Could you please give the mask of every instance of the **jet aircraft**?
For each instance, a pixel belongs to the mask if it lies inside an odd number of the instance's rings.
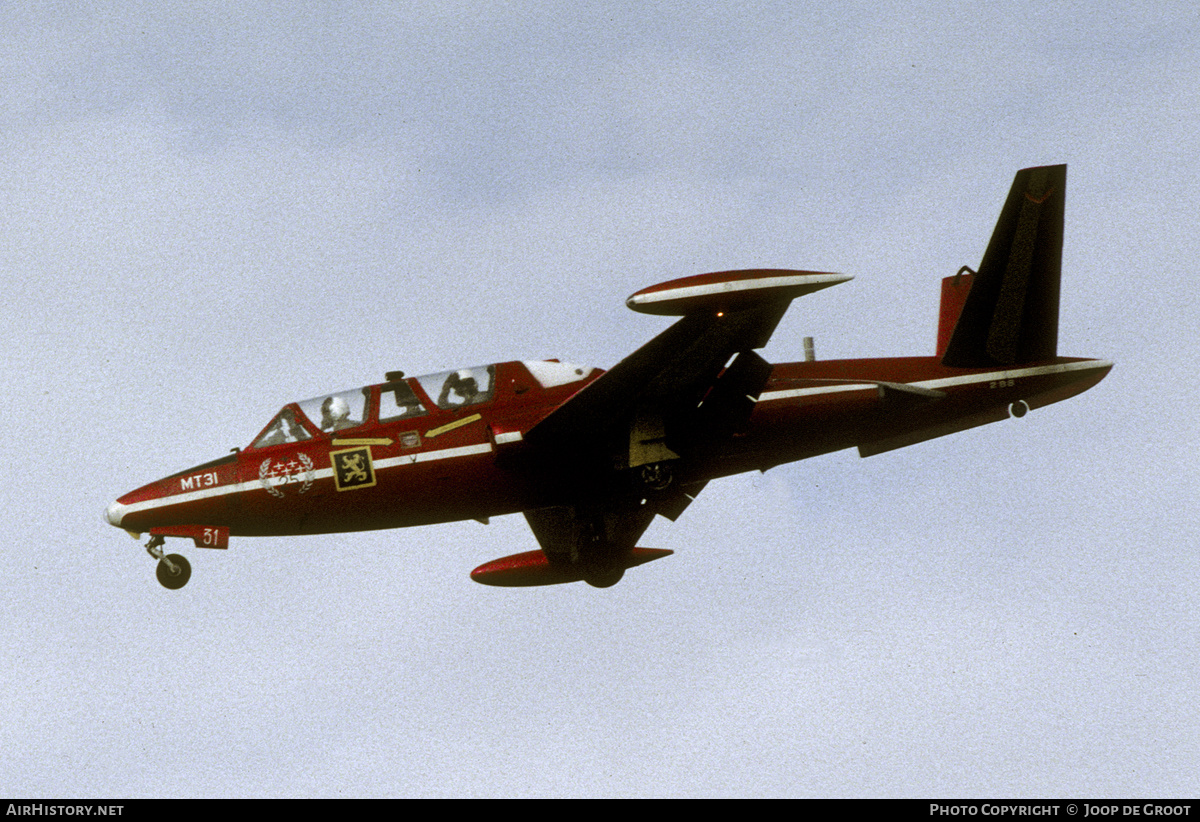
[[[807,343],[805,361],[770,364],[759,354],[793,299],[850,280],[843,274],[777,269],[722,271],[677,279],[638,291],[625,301],[635,311],[680,318],[608,371],[551,360],[506,362],[416,377],[388,371],[383,382],[286,404],[245,448],[150,483],[119,498],[105,510],[105,521],[149,540],[145,548],[157,561],[157,579],[169,589],[181,588],[191,576],[187,559],[163,551],[166,538],[190,538],[198,548],[226,549],[232,537],[309,535],[393,528],[523,513],[540,548],[486,563],[470,574],[477,582],[502,586],[541,585],[581,581],[603,588],[618,582],[627,569],[673,553],[635,545],[656,515],[675,521],[711,480],[854,447],[865,457],[1026,413],[1085,391],[1109,373],[1111,361],[1058,356],[1057,341],[1066,167],[1062,165],[1019,170],[977,272],[965,267],[942,281],[936,352],[933,356],[817,361]]]

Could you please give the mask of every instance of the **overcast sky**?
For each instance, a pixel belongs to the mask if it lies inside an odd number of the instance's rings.
[[[1196,260],[1200,257],[1200,35],[1194,2],[607,4],[536,2],[154,3],[28,3],[0,12],[0,267],[5,305],[0,367],[10,421],[0,439],[9,539],[0,559],[0,796],[1195,796],[1200,759],[1200,602]],[[246,446],[284,402],[381,380],[386,369],[416,374],[495,361],[554,357],[608,368],[667,325],[624,308],[628,294],[661,280],[727,268],[782,267],[848,272],[855,280],[796,302],[764,353],[774,362],[801,359],[806,334],[822,358],[932,354],[940,278],[978,262],[1017,168],[1069,163],[1059,353],[1114,360],[1112,375],[1088,393],[1030,415],[865,460],[850,451],[714,483],[676,524],[657,520],[640,543],[677,551],[603,591],[578,584],[518,591],[479,587],[467,575],[478,563],[537,546],[521,517],[349,536],[233,540],[225,553],[179,544],[195,571],[183,591],[161,589],[144,549],[100,518],[107,503],[145,482]]]

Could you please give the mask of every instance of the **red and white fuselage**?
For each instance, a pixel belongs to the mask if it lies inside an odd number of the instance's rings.
[[[524,433],[603,372],[560,363],[504,362],[491,367],[495,382],[487,398],[475,404],[440,408],[415,378],[406,381],[427,412],[391,422],[379,422],[379,400],[394,384],[367,386],[368,413],[361,424],[331,432],[291,409],[310,436],[304,440],[251,446],[214,461],[160,479],[119,498],[106,510],[106,521],[129,531],[193,537],[199,546],[224,547],[228,536],[296,535],[391,528],[488,517],[562,504],[582,482],[571,468],[522,460]],[[776,363],[744,429],[694,450],[676,467],[680,482],[703,481],[857,446],[865,456],[1007,417],[1015,403],[1018,413],[1078,394],[1100,381],[1112,367],[1107,361],[1063,358],[1009,369],[949,369],[934,357]],[[546,380],[550,371],[576,379]]]

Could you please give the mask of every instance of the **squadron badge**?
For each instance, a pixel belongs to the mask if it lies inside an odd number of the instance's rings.
[[[298,491],[301,495],[310,489],[314,479],[313,460],[304,453],[299,453],[286,461],[267,459],[260,465],[259,480],[263,488],[274,497],[281,498],[285,496],[283,488],[291,484],[300,484]]]
[[[336,487],[338,491],[350,490],[374,486],[376,481],[369,447],[357,447],[330,453]]]

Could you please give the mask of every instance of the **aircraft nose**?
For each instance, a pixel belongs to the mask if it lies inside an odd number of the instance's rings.
[[[104,515],[105,521],[116,527],[120,527],[125,506],[114,500],[106,509]]]

